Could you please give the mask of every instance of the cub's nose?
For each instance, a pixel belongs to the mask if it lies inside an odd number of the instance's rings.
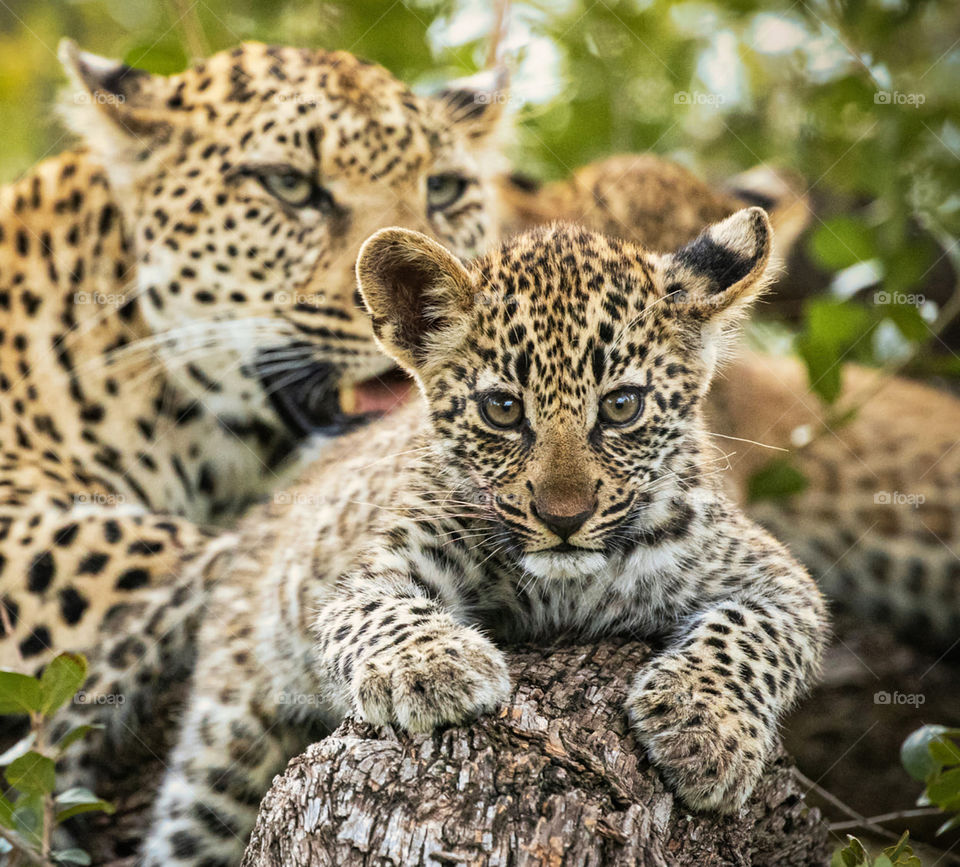
[[[597,500],[594,496],[587,504],[582,500],[578,503],[560,503],[548,506],[535,500],[531,505],[533,515],[550,530],[558,536],[565,542],[579,530],[583,525],[594,513],[597,507]],[[562,508],[565,504],[569,508]]]

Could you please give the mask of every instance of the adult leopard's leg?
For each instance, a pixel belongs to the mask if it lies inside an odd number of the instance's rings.
[[[35,674],[57,653],[68,651],[84,653],[90,668],[82,691],[55,716],[52,733],[56,738],[80,723],[98,723],[105,727],[71,750],[58,774],[58,786],[96,785],[92,770],[106,744],[114,758],[121,754],[115,748],[140,741],[129,735],[150,711],[159,689],[173,678],[183,678],[190,661],[193,635],[204,602],[203,567],[220,544],[211,533],[179,517],[125,514],[108,508],[87,512],[42,510],[34,516],[6,508],[3,585],[0,594],[6,617],[0,631],[0,665]]]
[[[258,806],[272,779],[308,742],[306,735],[299,737],[277,716],[278,695],[254,667],[247,634],[232,623],[224,623],[225,634],[214,647],[203,645],[178,743],[170,756],[143,854],[143,867],[165,867],[169,865],[238,864],[255,822]]]

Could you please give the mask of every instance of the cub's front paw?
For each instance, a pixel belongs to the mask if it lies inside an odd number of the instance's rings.
[[[737,811],[746,802],[761,774],[773,740],[773,731],[757,717],[748,714],[738,697],[725,691],[722,679],[693,670],[683,664],[655,663],[637,677],[627,701],[627,709],[639,738],[665,780],[691,808],[729,813]]]
[[[353,679],[353,694],[356,708],[363,719],[374,724],[397,723],[409,732],[429,731],[443,724],[462,722],[494,708],[509,695],[510,684],[506,663],[502,652],[476,630],[466,627],[454,627],[439,633],[415,634],[398,646],[376,651],[359,665]]]

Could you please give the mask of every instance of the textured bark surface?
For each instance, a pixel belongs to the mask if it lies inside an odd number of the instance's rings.
[[[633,674],[649,651],[644,643],[615,643],[520,651],[511,656],[515,695],[498,716],[479,719],[473,725],[416,737],[351,721],[292,761],[265,798],[243,867],[348,867],[364,865],[509,865],[517,867],[584,865],[810,865],[826,863],[827,831],[818,811],[806,806],[783,753],[776,758],[742,815],[732,818],[689,814],[660,781],[637,747],[621,709]]]

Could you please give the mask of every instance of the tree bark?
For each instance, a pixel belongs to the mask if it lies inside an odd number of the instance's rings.
[[[559,867],[567,865],[813,865],[827,862],[827,829],[818,811],[806,806],[786,755],[779,751],[746,808],[739,816],[691,815],[663,784],[634,740],[622,708],[632,677],[650,650],[640,642],[607,642],[599,644],[520,650],[512,655],[513,698],[498,714],[479,719],[472,724],[417,737],[348,720],[329,736],[292,761],[265,798],[242,867],[421,867],[495,867]]]

